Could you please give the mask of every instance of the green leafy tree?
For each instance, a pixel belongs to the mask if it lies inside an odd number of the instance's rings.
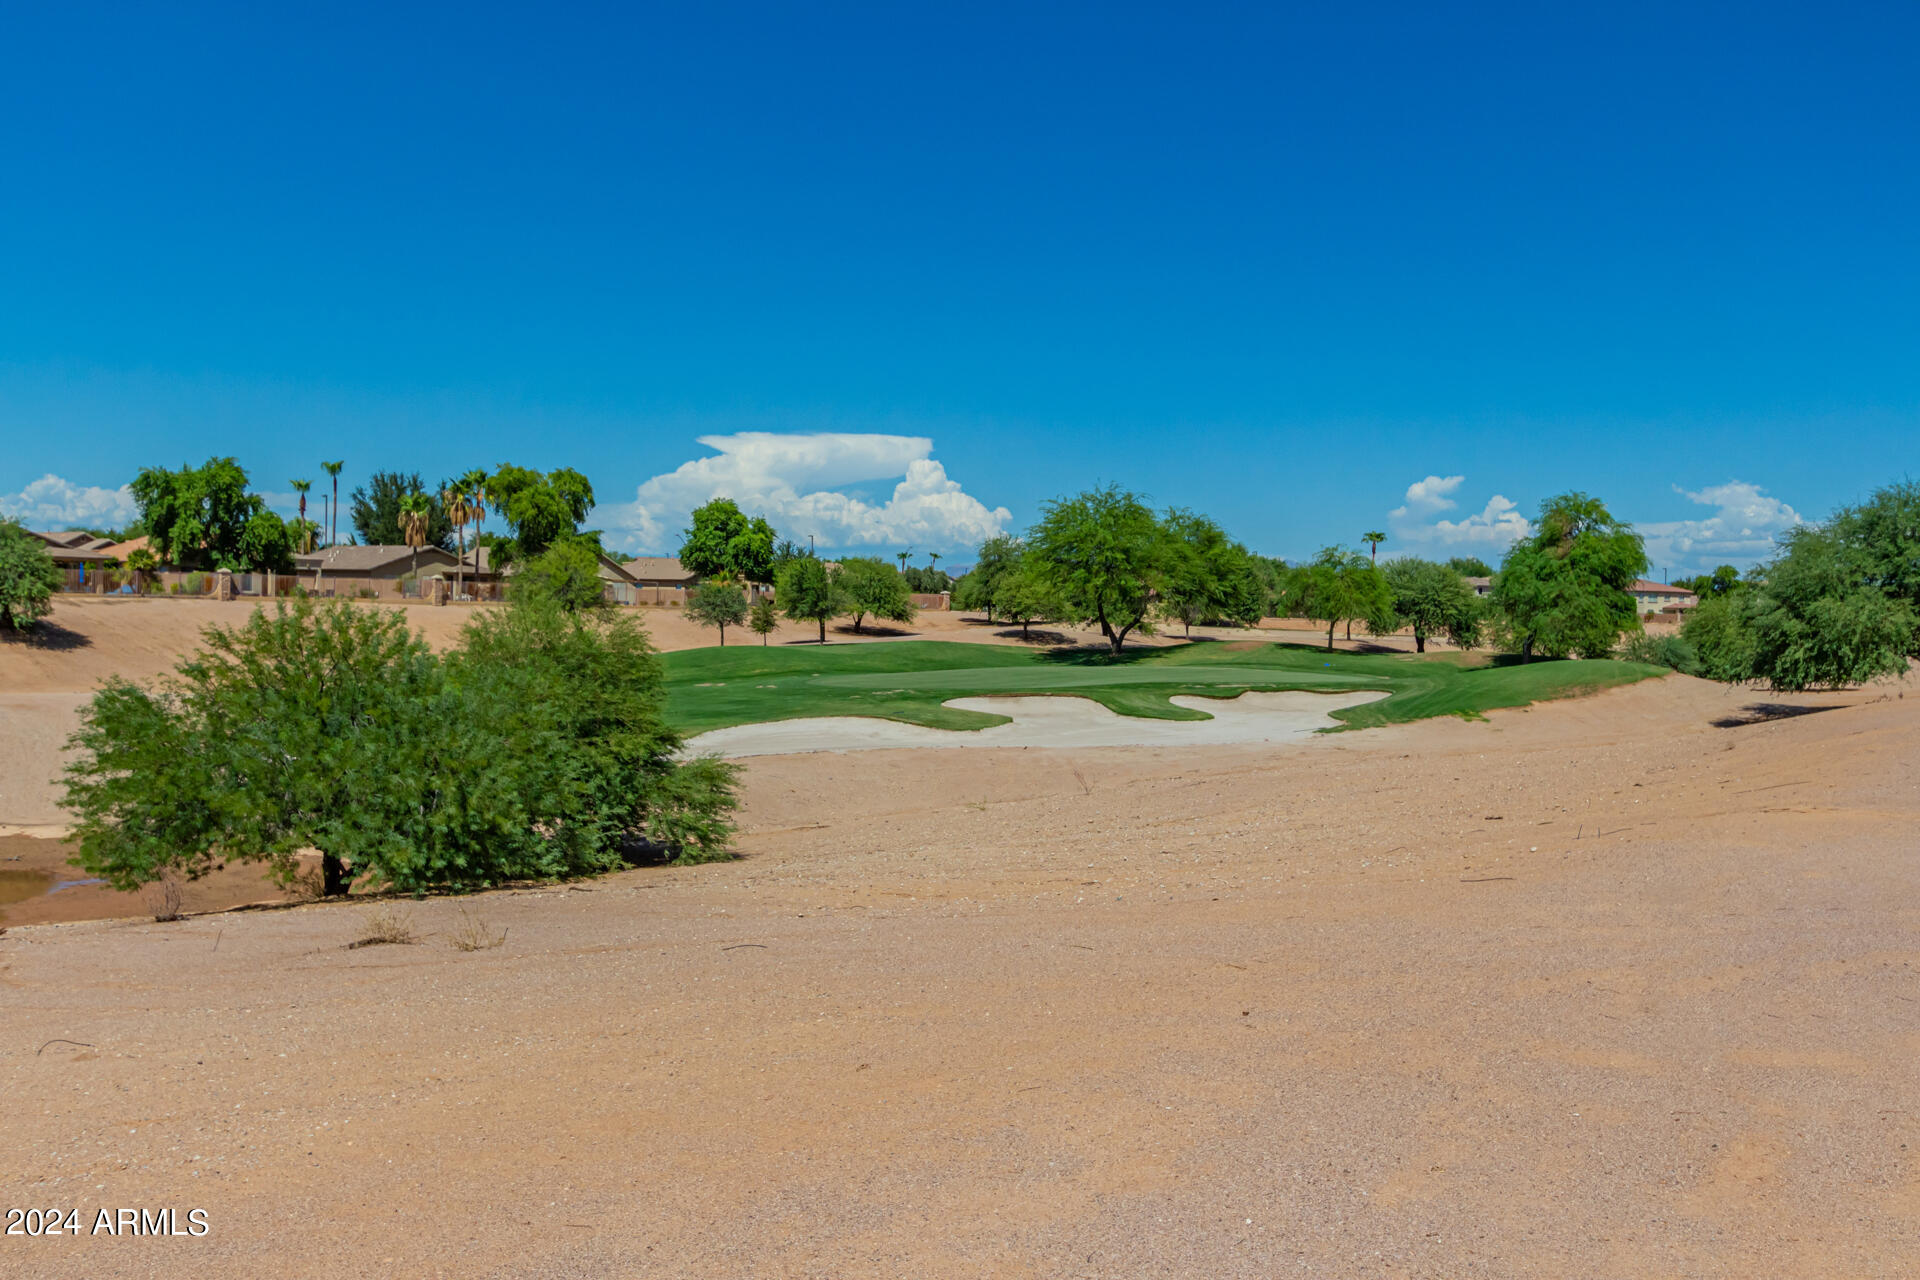
[[[430,545],[446,551],[453,548],[453,525],[444,505],[437,495],[428,493],[419,473],[380,471],[370,476],[366,483],[355,488],[350,496],[352,524],[361,544],[387,546],[408,545],[402,520],[406,502],[410,495],[421,494],[426,497],[427,505],[423,546]]]
[[[1442,635],[1460,649],[1472,649],[1480,642],[1480,603],[1464,578],[1449,567],[1413,557],[1391,559],[1381,567],[1392,595],[1392,611],[1396,618],[1413,630],[1417,652],[1425,652],[1429,637]]]
[[[776,597],[785,616],[796,621],[813,621],[819,626],[819,643],[826,644],[826,622],[844,611],[844,596],[839,590],[834,576],[823,562],[811,556],[792,559],[781,573],[776,586]]]
[[[510,538],[491,543],[490,557],[501,565],[530,560],[562,540],[583,536],[579,527],[596,503],[588,478],[572,468],[562,468],[543,474],[530,469],[503,463],[487,482],[494,509],[513,531]]]
[[[746,516],[730,498],[715,498],[694,511],[690,527],[686,530],[678,556],[683,568],[703,579],[731,578],[744,582],[767,582],[773,578],[776,532],[764,518]]]
[[[1743,617],[1742,601],[1730,594],[1706,598],[1689,613],[1682,625],[1681,635],[1694,649],[1699,665],[1698,674],[1721,682],[1736,683],[1754,679],[1755,643]]]
[[[725,628],[730,625],[740,625],[747,620],[749,610],[745,594],[738,581],[715,576],[691,591],[686,602],[686,616],[700,625],[710,625],[718,628],[720,645],[725,646]]]
[[[569,538],[549,547],[520,566],[511,579],[510,595],[517,600],[550,603],[564,612],[573,613],[596,610],[605,604],[605,583],[601,576],[599,556],[591,546],[582,540]]]
[[[767,643],[768,638],[778,627],[777,611],[773,599],[763,596],[752,605],[747,626],[762,638],[763,648]]]
[[[977,552],[974,566],[953,588],[953,605],[959,609],[985,611],[989,623],[994,619],[996,593],[1001,579],[1018,568],[1024,553],[1024,545],[1020,540],[1008,535],[996,535],[982,543]]]
[[[1158,602],[1162,616],[1182,623],[1188,635],[1194,622],[1226,622],[1250,626],[1266,614],[1265,588],[1255,569],[1251,555],[1243,546],[1230,540],[1213,520],[1181,508],[1168,511],[1162,523],[1168,540]]]
[[[910,591],[919,593],[936,594],[951,591],[955,583],[949,574],[930,566],[909,566],[900,572]]]
[[[1453,557],[1446,562],[1447,568],[1464,577],[1473,577],[1492,578],[1494,569],[1485,561],[1476,557]]]
[[[852,614],[855,632],[859,632],[865,618],[870,615],[877,620],[911,621],[917,614],[907,583],[896,568],[878,557],[850,557],[841,562],[837,585],[844,601],[842,611]]]
[[[1551,656],[1606,657],[1613,651],[1623,633],[1640,630],[1639,614],[1629,587],[1646,572],[1648,563],[1640,537],[1631,526],[1612,517],[1601,502],[1583,493],[1569,492],[1544,501],[1533,534],[1510,549],[1493,584],[1492,602],[1503,612],[1525,658],[1541,653]]]
[[[283,520],[269,510],[262,496],[248,492],[248,475],[233,458],[214,458],[197,468],[184,467],[177,471],[151,467],[140,470],[129,486],[138,505],[152,546],[162,561],[189,570],[290,571],[292,539]]]
[[[1831,539],[1849,577],[1860,585],[1876,588],[1920,614],[1920,482],[1908,481],[1878,489],[1867,502],[1840,508],[1823,528],[1826,536]]]
[[[1338,546],[1323,549],[1313,560],[1291,571],[1289,583],[1289,601],[1295,614],[1327,624],[1327,651],[1333,651],[1335,629],[1340,623],[1363,619],[1376,634],[1394,630],[1393,596],[1384,574],[1366,555]]]
[[[800,546],[791,540],[782,540],[775,547],[771,563],[771,572],[767,581],[776,582],[781,571],[794,560],[813,556],[811,550]]]
[[[1694,592],[1702,602],[1717,597],[1730,595],[1745,588],[1746,584],[1739,571],[1732,565],[1721,565],[1710,573],[1675,580],[1675,585]]]
[[[43,542],[29,533],[15,520],[0,517],[0,631],[26,631],[51,611],[51,599],[62,583],[62,574]]]
[[[1022,565],[1012,572],[998,575],[994,607],[1003,621],[1020,625],[1023,638],[1029,636],[1032,622],[1061,618],[1069,611],[1048,576],[1036,566]]]
[[[736,802],[733,770],[717,760],[677,762],[681,740],[665,722],[659,661],[636,626],[611,612],[567,614],[549,600],[533,599],[478,618],[446,659],[435,658],[394,612],[306,602],[256,612],[242,628],[210,628],[203,649],[156,689],[111,679],[84,710],[65,790],[82,866],[125,890],[172,873],[194,878],[228,861],[265,861],[283,884],[293,882],[302,850],[320,850],[325,892],[340,895],[353,883],[405,892],[615,869],[636,842],[657,842],[687,862],[723,855]]]
[[[1069,618],[1088,625],[1097,624],[1114,654],[1121,653],[1128,633],[1152,634],[1151,608],[1156,590],[1163,581],[1168,555],[1168,538],[1158,519],[1137,495],[1112,485],[1047,503],[1027,540],[1027,553],[1067,609]]]
[[[1745,589],[1704,601],[1685,622],[1682,633],[1700,655],[1705,674],[1726,681],[1758,680],[1779,691],[1851,687],[1884,675],[1903,674],[1920,638],[1913,606],[1897,593],[1898,580],[1889,574],[1883,548],[1862,544],[1857,527],[1840,531],[1838,519],[1826,527],[1801,527],[1786,535],[1783,554],[1763,569],[1757,581]]]

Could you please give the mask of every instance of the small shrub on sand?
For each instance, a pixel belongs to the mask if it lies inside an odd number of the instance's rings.
[[[364,913],[361,937],[349,944],[348,949],[380,945],[411,945],[417,941],[410,914],[389,903],[382,903],[370,908]]]
[[[469,952],[500,947],[507,937],[505,928],[496,933],[486,921],[470,906],[463,904],[457,910],[455,925],[448,935],[449,942],[456,949],[463,952]]]

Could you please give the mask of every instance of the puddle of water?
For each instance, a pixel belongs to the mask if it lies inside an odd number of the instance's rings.
[[[88,878],[84,879],[68,880],[57,882],[48,892],[49,894],[56,893],[69,888],[105,884],[105,880],[98,878]]]
[[[21,902],[50,892],[54,884],[54,877],[48,873],[36,871],[12,870],[0,870],[0,906]]]

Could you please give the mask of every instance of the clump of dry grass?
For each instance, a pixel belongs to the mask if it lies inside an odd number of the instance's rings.
[[[488,923],[470,906],[463,904],[457,909],[455,925],[447,936],[451,945],[461,952],[470,952],[498,947],[504,943],[507,931],[503,929],[496,934]]]
[[[381,903],[370,908],[364,913],[361,937],[348,945],[348,949],[380,945],[411,945],[417,941],[410,914],[402,911],[390,903]]]
[[[168,870],[160,879],[146,886],[144,897],[155,921],[161,923],[178,921],[184,917],[184,886],[178,875]]]

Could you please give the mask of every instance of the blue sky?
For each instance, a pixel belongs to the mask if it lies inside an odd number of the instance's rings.
[[[135,468],[236,454],[269,493],[341,456],[349,483],[380,467],[442,475],[503,461],[587,471],[613,543],[671,552],[684,506],[719,485],[823,543],[959,550],[983,528],[1024,526],[1047,497],[1107,480],[1210,513],[1256,549],[1291,556],[1387,527],[1390,551],[1496,550],[1547,493],[1585,487],[1650,532],[1657,568],[1760,556],[1774,531],[1915,471],[1920,393],[1920,80],[1911,70],[1920,12],[1909,6],[1027,6],[709,5],[382,7],[287,14],[278,6],[39,6],[10,13],[0,65],[0,506],[43,524],[110,511]]]

